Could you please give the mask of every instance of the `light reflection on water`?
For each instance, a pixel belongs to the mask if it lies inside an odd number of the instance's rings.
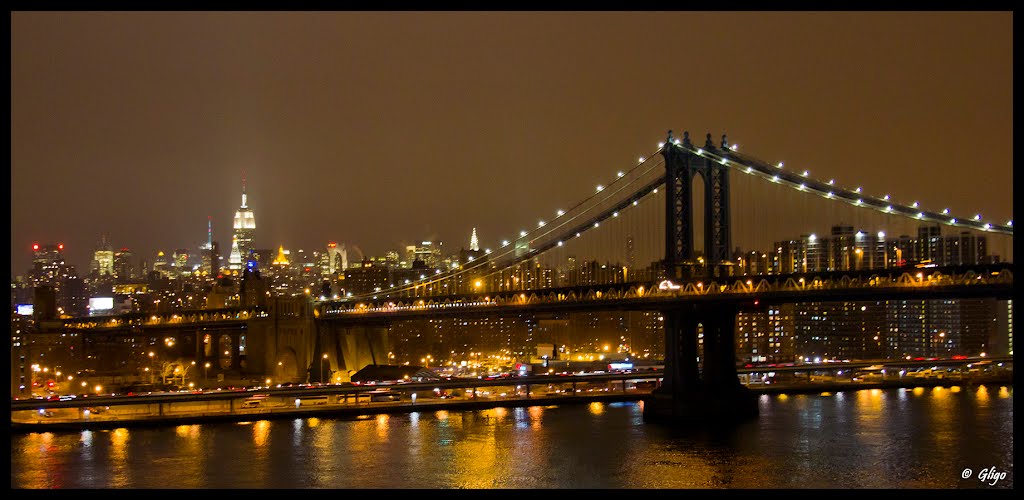
[[[993,466],[1009,472],[997,488],[1012,488],[1012,386],[964,387],[958,390],[917,388],[759,397],[760,418],[731,428],[697,430],[643,423],[641,403],[610,403],[379,415],[356,419],[309,418],[299,419],[71,433],[16,434],[12,436],[12,488],[972,488],[990,488],[976,479],[963,480],[959,472],[968,467],[976,471]]]

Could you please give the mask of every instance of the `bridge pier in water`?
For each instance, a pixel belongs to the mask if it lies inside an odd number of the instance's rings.
[[[740,383],[737,377],[734,332],[737,309],[733,306],[689,306],[663,311],[665,335],[665,370],[662,385],[644,400],[644,420],[652,422],[680,423],[693,422],[732,422],[758,417],[757,396]],[[698,324],[703,327],[703,368],[701,371],[698,361]]]

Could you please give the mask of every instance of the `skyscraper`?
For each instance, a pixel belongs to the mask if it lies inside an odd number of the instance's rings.
[[[479,243],[475,227],[474,226],[472,233],[470,241],[470,245],[469,249],[475,252],[479,251]]]
[[[240,264],[248,260],[250,252],[255,248],[253,243],[256,226],[253,210],[247,204],[247,197],[245,187],[245,180],[243,177],[242,190],[242,203],[240,207],[236,212],[233,223],[234,237],[233,248],[236,242],[240,256]]]
[[[232,239],[232,246],[229,255],[228,264],[228,269],[237,271],[242,269],[242,259],[237,233]]]
[[[213,245],[212,234],[212,216],[208,216],[208,233],[206,242],[200,246],[200,254],[201,262],[199,271],[204,274],[214,276],[216,275],[216,269],[214,268],[212,256]]]
[[[94,257],[91,268],[95,275],[104,276],[114,275],[114,253],[112,248],[107,241],[105,234],[101,239],[94,254]]]

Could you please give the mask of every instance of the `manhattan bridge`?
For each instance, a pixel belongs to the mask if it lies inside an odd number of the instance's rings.
[[[654,152],[623,168],[584,199],[552,211],[452,269],[437,269],[371,293],[332,299],[312,299],[300,307],[258,306],[149,315],[136,314],[63,320],[54,331],[81,332],[82,336],[177,335],[200,362],[218,354],[202,347],[204,337],[222,335],[237,347],[240,335],[246,335],[247,371],[262,374],[304,371],[323,357],[335,368],[354,370],[381,362],[382,353],[390,351],[387,330],[390,323],[414,319],[621,310],[659,312],[663,319],[665,354],[664,381],[643,408],[647,418],[752,416],[758,413],[754,397],[737,381],[735,335],[737,313],[783,304],[867,300],[1010,299],[1013,291],[1012,221],[987,221],[979,214],[955,214],[825,179],[741,152],[723,136],[716,142],[710,133],[700,142],[685,132],[679,138],[670,133]],[[237,367],[237,352],[228,352],[228,366]]]

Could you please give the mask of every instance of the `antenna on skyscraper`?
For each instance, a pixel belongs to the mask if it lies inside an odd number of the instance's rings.
[[[245,170],[243,169],[241,170],[242,180],[242,205],[241,205],[243,208],[247,206],[246,203],[246,183]]]

